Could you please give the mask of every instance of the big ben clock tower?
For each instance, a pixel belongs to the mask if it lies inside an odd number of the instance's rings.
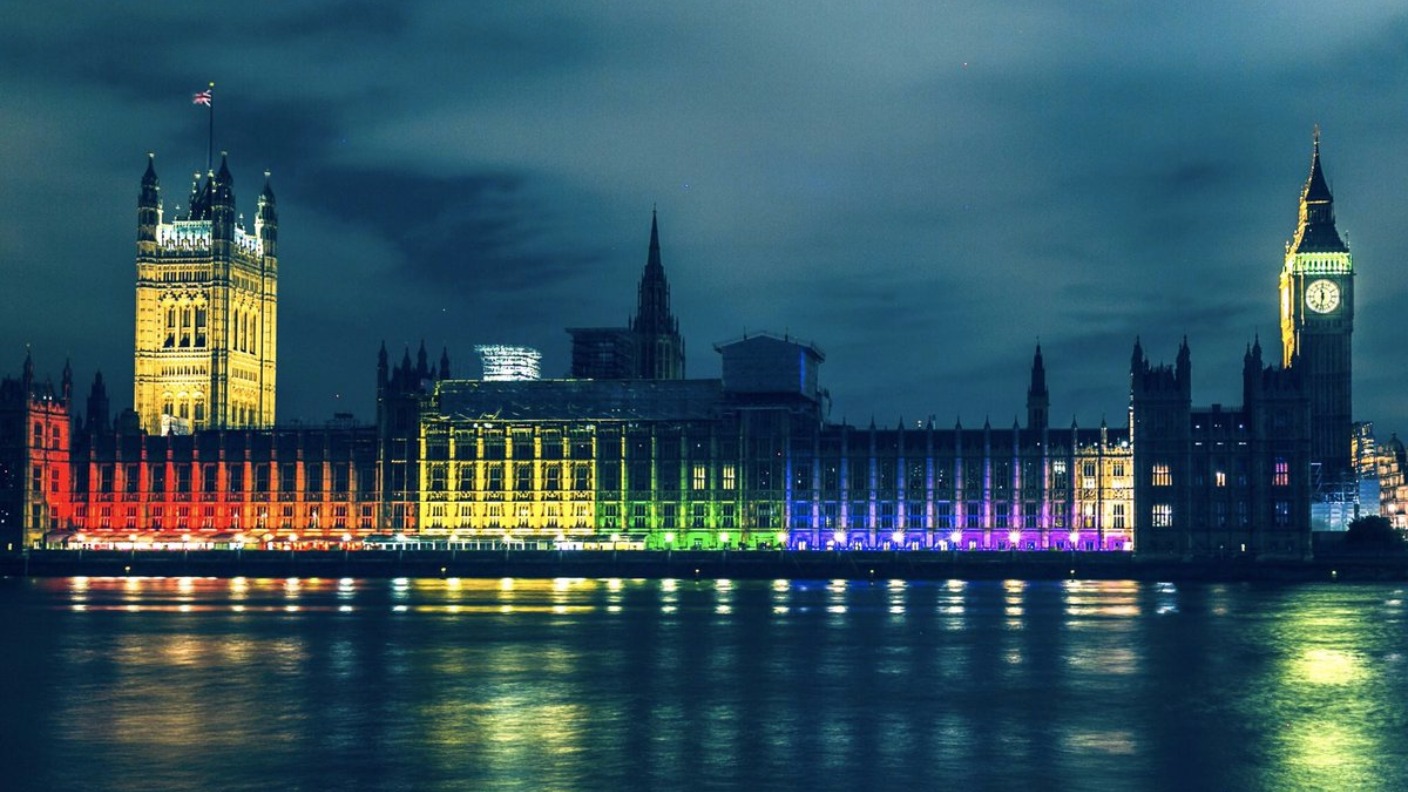
[[[1351,470],[1352,392],[1353,267],[1351,253],[1335,227],[1333,199],[1321,166],[1318,128],[1315,133],[1310,174],[1301,195],[1298,225],[1294,239],[1288,245],[1279,284],[1283,364],[1298,371],[1311,405],[1311,460],[1320,463],[1326,480],[1347,475]]]

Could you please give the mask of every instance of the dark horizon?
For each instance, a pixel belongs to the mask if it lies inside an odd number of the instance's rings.
[[[455,377],[478,376],[474,344],[513,342],[542,350],[544,376],[564,376],[570,364],[566,327],[623,325],[647,254],[651,206],[658,204],[663,263],[694,378],[719,375],[713,343],[757,330],[806,338],[827,351],[820,382],[833,394],[832,420],[1007,426],[1022,414],[1032,352],[1039,340],[1045,356],[1053,425],[1123,425],[1128,399],[1128,359],[1136,336],[1153,361],[1171,362],[1185,334],[1192,348],[1195,404],[1239,404],[1242,349],[1258,336],[1271,361],[1280,358],[1276,281],[1309,165],[1312,126],[1322,125],[1324,164],[1357,267],[1354,418],[1374,421],[1381,437],[1408,427],[1408,404],[1400,395],[1408,356],[1395,321],[1408,290],[1402,186],[1408,173],[1406,102],[1408,12],[1359,4],[1326,19],[1313,4],[1291,6],[1275,21],[1241,9],[1126,8],[1093,19],[1066,8],[933,10],[921,4],[880,12],[825,9],[803,20],[783,9],[740,5],[727,14],[643,5],[523,12],[290,3],[258,19],[218,18],[187,7],[9,13],[0,29],[0,85],[16,104],[1,138],[14,153],[0,182],[0,252],[10,283],[0,304],[1,373],[15,374],[30,343],[41,380],[72,360],[79,399],[101,368],[116,410],[131,404],[135,202],[147,150],[155,150],[168,215],[185,199],[190,173],[206,164],[206,112],[190,96],[215,80],[215,150],[229,150],[239,208],[249,222],[266,167],[280,202],[279,422],[374,415],[376,349],[448,348]]]

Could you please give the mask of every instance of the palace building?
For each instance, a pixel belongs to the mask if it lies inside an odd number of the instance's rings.
[[[68,543],[323,546],[399,535],[437,542],[667,548],[871,548],[980,551],[1103,551],[1195,556],[1236,555],[1302,557],[1310,553],[1312,506],[1319,476],[1350,462],[1349,336],[1352,328],[1353,269],[1335,222],[1316,140],[1295,239],[1288,247],[1280,287],[1283,341],[1282,365],[1267,365],[1258,340],[1244,354],[1242,405],[1193,406],[1192,355],[1186,339],[1170,365],[1152,363],[1136,340],[1128,374],[1128,426],[1051,426],[1046,361],[1039,346],[1032,358],[1024,424],[938,427],[932,421],[883,427],[831,422],[818,375],[826,355],[812,343],[763,333],[719,344],[721,378],[685,379],[683,339],[673,312],[654,213],[635,314],[625,327],[573,328],[572,377],[453,378],[447,351],[434,366],[423,348],[392,366],[384,345],[378,354],[376,422],[359,426],[344,416],[319,427],[275,424],[277,225],[272,189],[265,185],[249,235],[234,214],[233,183],[225,164],[194,186],[189,209],[166,222],[153,162],[142,180],[139,200],[134,408],[112,420],[100,374],[80,415],[67,371],[59,390],[37,383],[28,357],[21,378],[0,386],[0,540],[12,546]]]

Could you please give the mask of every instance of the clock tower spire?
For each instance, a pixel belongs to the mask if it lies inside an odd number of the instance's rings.
[[[1333,197],[1324,174],[1320,153],[1319,127],[1315,128],[1310,173],[1301,193],[1297,230],[1288,244],[1280,277],[1280,298],[1283,365],[1299,371],[1311,407],[1311,461],[1318,462],[1327,481],[1351,473],[1352,407],[1351,337],[1353,326],[1353,266],[1351,252],[1336,228]]]

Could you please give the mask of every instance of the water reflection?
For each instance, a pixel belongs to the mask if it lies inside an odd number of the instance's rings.
[[[1084,581],[1000,582],[429,579],[380,581],[77,578],[0,583],[0,609],[11,637],[6,731],[34,788],[75,788],[96,777],[113,789],[223,787],[573,789],[742,787],[752,789],[911,787],[1084,788],[1401,788],[1408,785],[1408,751],[1397,738],[1408,715],[1402,587],[1268,587]]]

